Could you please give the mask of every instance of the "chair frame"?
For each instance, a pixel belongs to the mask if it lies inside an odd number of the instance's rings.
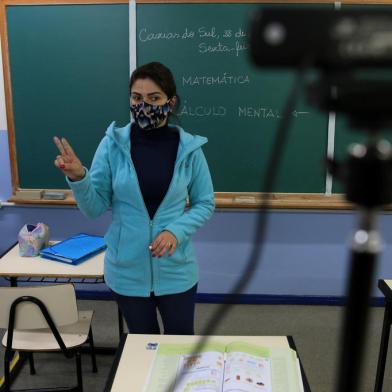
[[[4,359],[4,392],[11,392],[11,386],[10,367],[14,352],[12,346],[15,323],[16,311],[18,305],[24,302],[31,302],[37,305],[44,317],[60,348],[60,350],[66,358],[71,358],[75,356],[76,361],[77,379],[77,386],[73,387],[57,388],[29,389],[24,391],[35,392],[41,391],[50,392],[66,391],[71,392],[83,392],[82,368],[81,363],[81,346],[75,347],[67,348],[57,328],[44,303],[39,299],[33,296],[21,296],[13,301],[10,310],[8,329],[7,341]],[[97,370],[95,352],[91,325],[90,325],[87,341],[90,346],[92,362],[92,370],[95,374]],[[35,374],[34,362],[32,352],[30,351],[18,350],[22,352],[28,352],[30,367],[30,374]]]

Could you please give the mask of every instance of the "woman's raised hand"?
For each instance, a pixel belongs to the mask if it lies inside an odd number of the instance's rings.
[[[76,155],[68,142],[65,138],[58,138],[56,135],[53,139],[60,153],[56,158],[54,162],[55,166],[61,170],[70,180],[74,181],[78,181],[82,179],[85,175],[85,170],[81,162]]]

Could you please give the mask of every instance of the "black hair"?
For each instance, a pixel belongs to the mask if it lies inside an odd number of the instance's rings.
[[[129,89],[130,94],[133,85],[136,80],[141,79],[150,79],[158,85],[161,89],[168,97],[170,99],[176,96],[177,100],[173,109],[174,113],[178,108],[180,104],[180,99],[177,93],[176,84],[172,72],[166,66],[159,62],[150,62],[139,67],[134,70],[130,78]]]

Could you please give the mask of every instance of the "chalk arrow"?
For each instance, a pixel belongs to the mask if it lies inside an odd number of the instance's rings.
[[[309,114],[309,112],[301,111],[297,111],[295,110],[292,112],[293,116],[298,117],[300,115]]]

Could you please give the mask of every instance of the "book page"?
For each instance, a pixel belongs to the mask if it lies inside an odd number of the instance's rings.
[[[151,370],[150,368],[149,377],[144,392],[154,392],[171,391],[173,390],[176,371],[178,364],[178,356],[170,355],[159,355],[157,351]]]
[[[297,370],[296,353],[292,350],[288,348],[269,348],[241,342],[233,342],[226,346],[227,357],[226,360],[223,384],[223,392],[233,391],[240,392],[300,392]]]
[[[209,391],[214,392],[220,392],[222,383],[225,345],[220,343],[208,343],[204,345],[202,352],[194,353],[196,344],[159,344],[146,387],[144,392],[160,392],[164,391],[183,392]]]
[[[173,392],[205,392],[209,391],[213,392],[217,392],[221,391],[224,365],[224,353],[211,351],[213,352],[206,352],[182,355],[181,354],[178,368],[175,385]]]
[[[297,360],[295,352],[293,351],[294,355],[289,355],[283,352],[279,354],[280,353],[275,353],[273,357],[271,358],[272,362],[272,370],[273,388],[273,392],[301,392],[297,366]]]
[[[269,358],[255,356],[242,352],[229,352],[227,356],[224,375],[223,386],[223,392],[227,391],[246,392],[272,392],[271,369],[271,364]]]

